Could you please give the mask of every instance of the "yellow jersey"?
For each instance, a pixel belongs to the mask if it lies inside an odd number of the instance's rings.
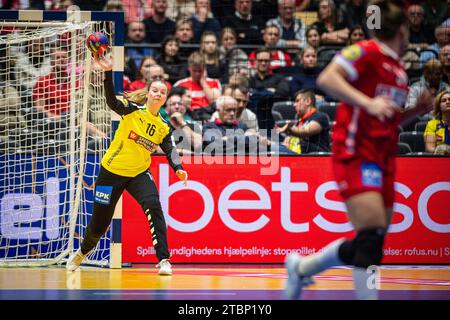
[[[424,136],[429,135],[435,136],[436,138],[436,146],[446,143],[446,144],[450,144],[449,131],[448,124],[445,122],[439,119],[433,119],[429,121],[428,122],[424,132]]]
[[[156,116],[152,115],[145,106],[140,106],[126,99],[120,99],[119,101],[132,112],[123,115],[113,140],[101,162],[103,167],[109,171],[115,174],[128,177],[133,177],[143,172],[149,168],[151,161],[151,155],[169,134],[170,128],[168,124],[159,114]]]

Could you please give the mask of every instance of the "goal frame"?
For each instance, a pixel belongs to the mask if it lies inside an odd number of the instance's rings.
[[[8,20],[12,24],[16,23],[25,24],[30,27],[36,24],[48,22],[85,22],[89,21],[98,22],[114,22],[114,33],[112,39],[111,50],[113,57],[113,74],[115,95],[119,95],[123,90],[124,54],[124,41],[125,35],[124,12],[88,11],[58,11],[36,10],[0,10],[0,21]],[[111,225],[110,224],[111,231],[109,268],[122,268],[122,242],[121,238],[122,214],[122,201],[120,199],[116,207]],[[111,139],[113,138],[119,123],[120,117],[111,111]],[[10,266],[9,265],[0,263],[0,267]],[[69,248],[69,254],[73,249],[73,245]]]

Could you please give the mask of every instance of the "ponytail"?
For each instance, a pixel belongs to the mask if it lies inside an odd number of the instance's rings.
[[[147,96],[148,90],[147,86],[143,88],[129,92],[124,92],[123,95],[124,98],[135,103],[139,105],[145,105],[147,101]]]

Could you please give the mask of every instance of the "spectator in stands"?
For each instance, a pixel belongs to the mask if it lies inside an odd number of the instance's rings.
[[[435,51],[433,52],[426,51],[421,53],[420,57],[420,61],[423,63],[427,62],[430,59],[434,59],[438,57],[441,48],[450,43],[450,20],[445,22],[439,26],[435,29],[435,34],[436,42],[428,47],[427,49],[430,50]]]
[[[144,88],[151,84],[151,82],[158,81],[165,82],[168,90],[172,89],[171,88],[171,84],[167,81],[165,81],[165,77],[163,68],[157,64],[152,64],[144,59],[140,69],[140,75],[139,79],[133,82],[129,86],[129,91],[133,91]]]
[[[17,59],[15,63],[15,72],[17,83],[24,89],[31,92],[38,78],[46,75],[50,73],[52,68],[50,61],[50,57],[47,53],[44,45],[43,38],[35,38],[37,39],[30,40],[24,48],[24,51],[17,52]]]
[[[167,0],[153,0],[152,5],[154,13],[152,17],[144,19],[144,22],[146,30],[146,42],[153,44],[157,43],[161,43],[164,38],[168,35],[173,34],[175,30],[175,22],[170,19],[166,16],[167,8]]]
[[[214,32],[210,31],[205,31],[201,37],[200,48],[200,52],[203,56],[205,63],[208,77],[213,78],[219,79],[223,83],[228,83],[228,77],[227,66],[224,62],[220,60],[220,55],[217,38]]]
[[[234,98],[237,102],[237,106],[236,119],[244,123],[247,127],[250,132],[256,133],[259,129],[256,114],[251,111],[247,107],[250,97],[249,91],[247,87],[243,86],[234,86],[230,85],[224,88],[223,96],[230,96]],[[216,110],[211,117],[211,121],[214,121],[219,118],[219,114]]]
[[[190,77],[178,81],[174,86],[181,86],[190,90],[192,95],[191,110],[203,108],[214,102],[221,94],[221,83],[216,79],[207,78],[205,62],[203,56],[198,52],[193,52],[188,59],[188,68],[190,75]]]
[[[321,45],[342,45],[346,43],[349,35],[349,29],[341,24],[337,21],[336,10],[335,4],[333,0],[320,0],[318,8],[318,17],[319,21],[315,22],[313,26],[317,27],[320,35]]]
[[[193,131],[190,127],[183,124],[181,128],[184,132],[185,136],[189,137],[189,138],[194,150],[204,147],[205,151],[214,155],[217,152],[222,154],[224,148],[232,146],[232,150],[227,150],[227,152],[234,152],[235,150],[237,140],[245,139],[245,133],[248,129],[244,123],[236,119],[237,109],[237,103],[235,99],[229,96],[221,96],[216,100],[218,114],[218,118],[213,121],[204,124],[202,130],[202,134]],[[235,142],[226,144],[227,140]],[[208,147],[211,143],[215,147]]]
[[[271,74],[270,71],[271,52],[267,48],[262,48],[257,50],[255,54],[256,62],[256,74],[250,78],[250,87],[255,91],[264,92],[265,94],[269,94],[273,96],[274,100],[282,101],[286,100],[289,96],[289,85],[288,83],[281,74]]]
[[[349,38],[347,44],[349,45],[354,44],[365,39],[366,39],[366,34],[363,28],[359,25],[356,25],[351,28],[350,27]]]
[[[213,16],[210,10],[210,0],[195,0],[195,14],[189,18],[192,23],[194,34],[194,40],[197,44],[200,42],[202,35],[205,31],[210,31],[214,33],[218,39],[220,35],[221,27],[219,21]]]
[[[409,49],[418,49],[420,50],[425,49],[434,42],[435,38],[434,33],[434,29],[431,30],[424,22],[424,11],[422,7],[418,4],[413,4],[408,7],[407,12],[407,16],[409,24],[409,29],[410,33],[409,40]]]
[[[180,52],[179,52],[181,60],[186,60],[189,56],[196,49],[192,46],[194,43],[194,38],[192,24],[191,20],[186,18],[177,20],[176,25],[175,37],[178,39],[180,46]]]
[[[166,121],[171,123],[174,128],[177,128],[177,125],[181,125],[183,121],[188,122],[192,122],[194,121],[190,115],[189,111],[184,104],[181,95],[177,93],[174,93],[169,95],[165,105],[160,109],[160,114]],[[176,118],[172,120],[172,115],[176,115],[173,118]],[[181,118],[177,117],[180,116]]]
[[[192,116],[192,110],[191,106],[192,100],[192,94],[190,90],[184,87],[180,86],[174,86],[171,91],[170,94],[171,95],[173,94],[177,94],[181,96],[183,104],[186,108],[190,115]]]
[[[125,24],[128,25],[132,22],[137,21],[142,21],[145,19],[152,17],[153,13],[153,9],[152,2],[154,0],[143,0],[139,1],[131,0],[125,0],[117,1],[119,0],[114,0],[114,2],[120,4],[122,8],[120,11],[124,11],[125,20]],[[109,8],[105,8],[105,11],[109,11]],[[112,1],[110,0],[108,3]]]
[[[301,64],[296,70],[290,83],[290,91],[292,96],[301,89],[307,89],[312,91],[316,94],[322,96],[316,98],[323,98],[323,93],[316,84],[316,80],[321,70],[318,66],[317,61],[317,52],[314,48],[310,47],[306,47],[301,54]]]
[[[442,65],[443,73],[443,81],[450,84],[450,44],[448,44],[441,48],[439,56],[439,59]]]
[[[290,55],[282,51],[277,49],[277,44],[280,37],[280,32],[279,28],[275,25],[267,25],[264,29],[263,39],[265,44],[265,48],[270,52],[270,57],[269,72],[271,73],[273,69],[284,67],[291,67],[293,64]],[[256,73],[254,69],[256,68],[255,55],[256,51],[252,51],[249,56],[250,65],[254,74]]]
[[[312,152],[330,152],[330,142],[329,137],[330,125],[328,116],[324,113],[317,111],[315,104],[315,96],[314,92],[310,90],[302,89],[295,94],[294,99],[294,104],[297,120],[288,122],[282,127],[276,127],[277,133],[285,133],[288,135],[283,143],[285,145],[291,150],[299,154],[304,154]]]
[[[13,148],[7,143],[5,146],[2,142],[16,138],[15,135],[10,131],[26,126],[26,122],[24,117],[21,113],[21,106],[23,109],[23,100],[22,100],[15,84],[16,79],[14,77],[15,73],[7,66],[12,62],[7,59],[2,58],[0,61],[0,68],[3,72],[0,73],[0,148],[0,154],[6,154],[7,150],[3,148]],[[10,50],[11,46],[3,42],[0,46],[0,57],[6,57],[11,56]],[[32,44],[30,44],[26,49],[27,53],[33,51],[31,48]],[[34,45],[40,49],[40,40]],[[23,54],[24,59],[29,60],[25,52]],[[28,77],[24,76],[24,81],[27,81]],[[28,64],[32,66],[32,62]],[[27,106],[27,109],[32,109]],[[32,87],[28,89],[31,91]]]
[[[441,92],[445,90],[450,90],[450,85],[447,83],[442,81],[443,73],[442,69],[442,65],[440,61],[436,59],[431,59],[424,65],[423,75],[420,80],[412,84],[410,88],[405,106],[405,108],[409,108],[415,105],[417,98],[424,92],[428,89],[433,96],[435,96]]]
[[[244,44],[248,45],[253,44],[259,45],[262,44],[262,38],[261,31],[264,25],[264,21],[261,17],[252,15],[252,10],[253,0],[235,0],[235,14],[227,19],[225,19],[222,26],[225,27],[229,27],[235,30],[237,34],[237,44]]]
[[[188,76],[188,71],[185,64],[181,59],[179,55],[179,41],[175,36],[171,35],[165,38],[161,44],[161,53],[157,61],[160,66],[163,67],[164,71],[168,76],[168,81],[172,84]]]
[[[248,88],[249,86],[249,79],[245,74],[241,73],[235,73],[230,77],[228,85],[236,87],[243,86]]]
[[[426,0],[422,5],[424,12],[424,20],[428,27],[432,30],[436,29],[444,20],[450,16],[450,6],[447,0]]]
[[[449,129],[450,117],[450,91],[447,90],[442,92],[436,97],[435,101],[435,105],[434,109],[435,119],[430,120],[427,124],[424,134],[425,147],[425,151],[428,152],[438,154],[450,154],[450,133]]]
[[[343,3],[339,6],[338,13],[338,18],[343,26],[349,29],[349,30],[358,25],[363,28],[365,34],[369,34],[369,29],[368,31],[366,20],[367,20],[366,16],[367,6],[367,0],[350,0]]]
[[[67,50],[60,47],[56,47],[52,49],[51,56],[51,72],[48,74],[40,77],[35,84],[33,92],[34,107],[46,114],[48,118],[60,118],[61,114],[69,110],[70,106],[70,96],[71,86],[69,74],[67,73],[68,59],[68,54]],[[76,86],[78,87],[79,83],[77,82]]]
[[[146,37],[145,30],[145,24],[141,21],[132,21],[128,26],[127,35],[127,39],[126,43],[130,45],[134,45],[135,44],[139,45],[144,44],[145,38]],[[129,63],[133,63],[135,67],[136,66],[140,66],[142,59],[146,56],[155,56],[155,52],[152,48],[146,47],[133,47],[127,46],[125,49],[125,55],[129,57]],[[129,66],[130,69],[133,69],[133,66]]]
[[[174,21],[176,21],[180,19],[187,19],[191,17],[191,16],[195,14],[195,0],[168,0],[168,7],[167,16]]]
[[[150,66],[157,64],[156,60],[151,56],[146,56],[141,60],[141,64],[136,69],[136,73],[132,75],[129,80],[130,81],[126,87],[124,85],[124,88],[128,88],[129,89],[130,84],[135,81],[145,79],[145,74],[148,73]]]
[[[236,32],[231,28],[226,27],[222,29],[221,40],[221,46],[219,47],[220,55],[220,60],[223,60],[228,66],[228,77],[236,73],[240,73],[242,72],[248,74],[249,72],[249,66],[248,55],[241,49],[236,47],[236,43],[237,39]]]
[[[296,10],[295,6],[296,0],[278,0],[278,10],[279,16],[266,22],[266,25],[276,25],[280,31],[280,35],[279,39],[277,43],[277,47],[282,48],[295,48],[300,49],[305,47],[306,43],[306,26],[301,20],[296,18],[294,14]]]
[[[306,35],[307,45],[308,46],[315,48],[317,50],[319,47],[321,43],[320,40],[320,34],[317,27],[313,26],[309,26],[306,31]]]

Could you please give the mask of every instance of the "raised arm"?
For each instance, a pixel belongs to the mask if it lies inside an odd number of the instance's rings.
[[[138,110],[137,105],[126,100],[121,100],[117,99],[115,95],[113,79],[112,70],[112,64],[104,58],[100,58],[95,54],[94,59],[98,66],[104,71],[105,75],[104,82],[103,87],[104,85],[105,96],[108,107],[118,114],[122,116]]]
[[[108,70],[110,71],[105,71],[105,75],[104,86],[105,96],[108,107],[118,114],[121,115],[125,115],[133,112],[138,110],[137,105],[133,103],[126,100],[121,100],[117,99],[115,95],[113,82],[112,77],[112,71]]]

